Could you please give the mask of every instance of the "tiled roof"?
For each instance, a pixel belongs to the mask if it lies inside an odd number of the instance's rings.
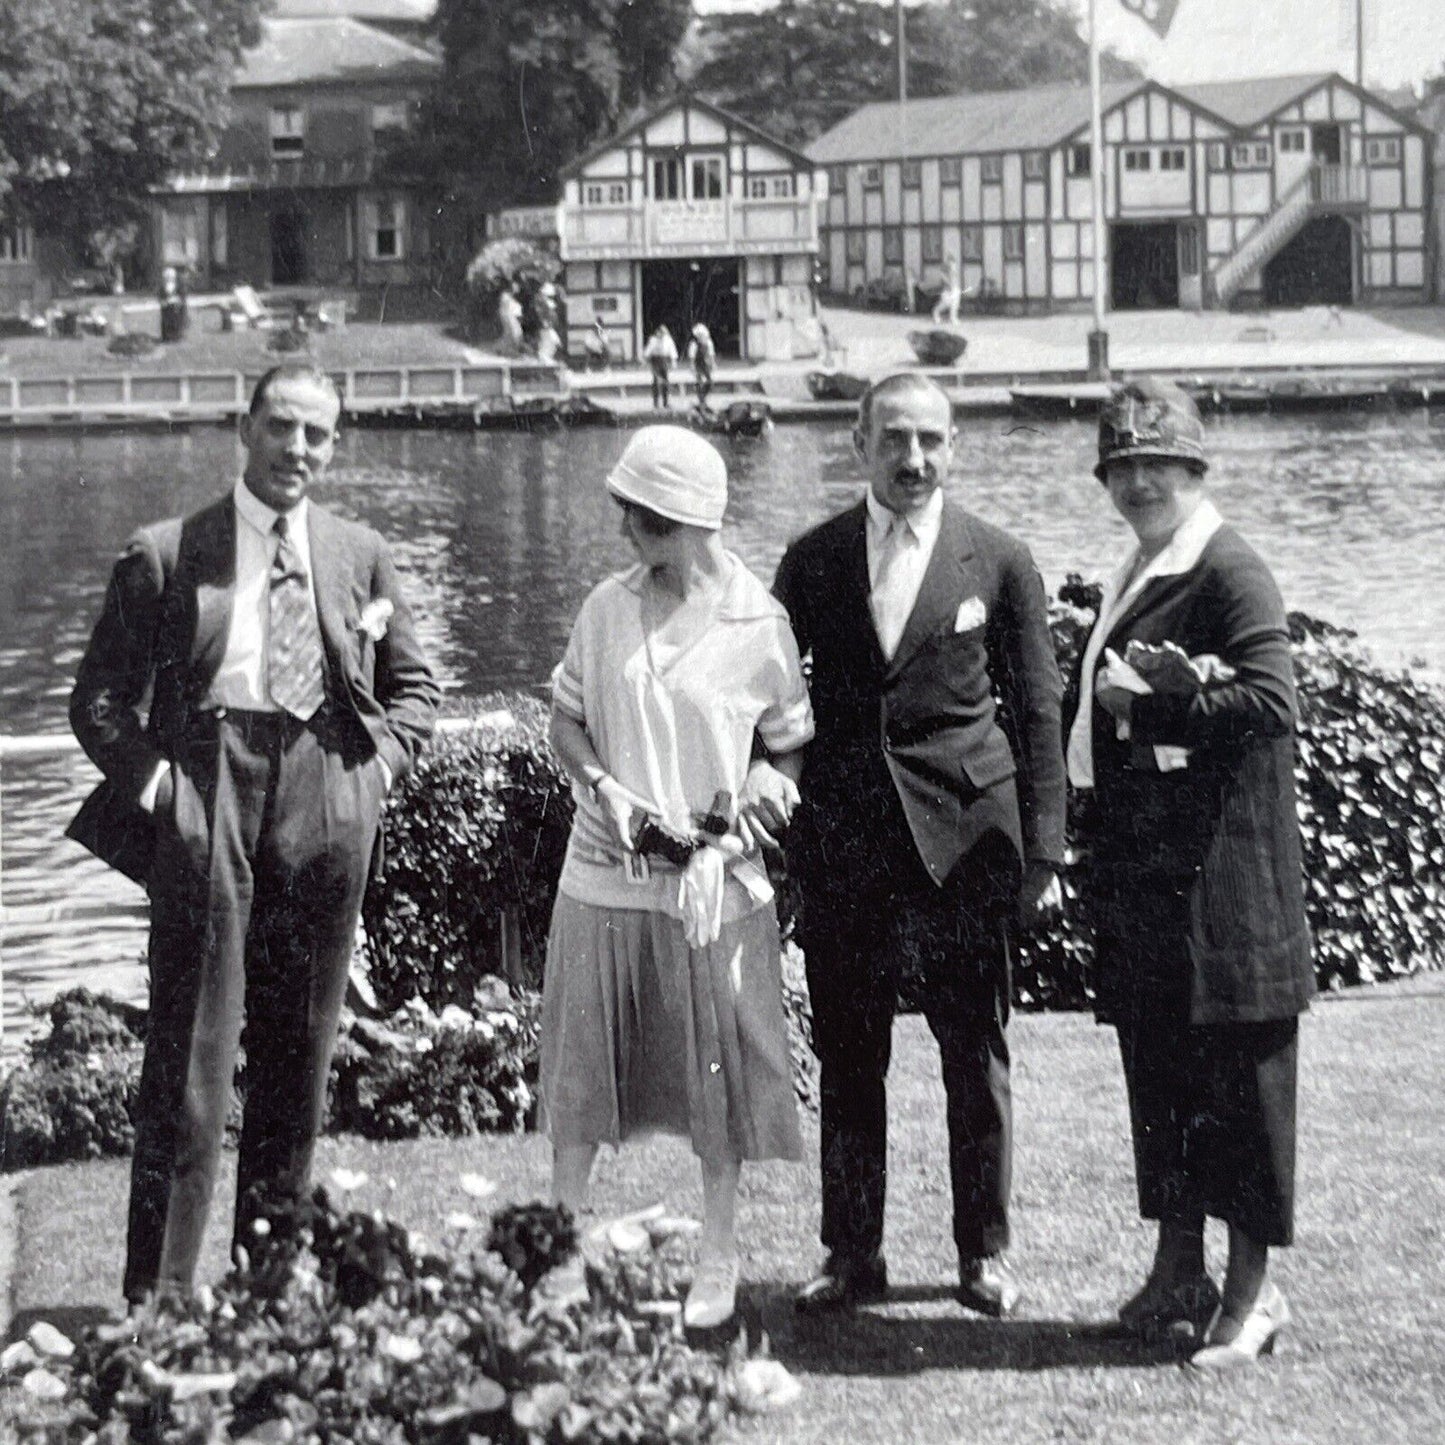
[[[345,18],[389,24],[410,24],[419,26],[431,20],[437,8],[437,0],[275,0],[267,13],[276,18]]]
[[[1088,123],[1090,115],[1088,86],[1068,83],[1023,89],[911,100],[901,107],[897,102],[870,103],[849,115],[808,147],[809,156],[818,164],[1052,147]],[[1172,94],[1238,128],[1250,128],[1332,77],[1327,72],[1259,79],[1157,87],[1163,94]],[[1101,99],[1105,113],[1148,84],[1145,80],[1105,83]]]
[[[1304,74],[1208,83],[1177,85],[1171,87],[1175,92],[1237,127],[1244,128],[1254,126],[1332,77],[1328,71]]]
[[[897,101],[870,103],[851,114],[807,147],[810,157],[819,164],[865,159],[885,159],[911,156],[964,154],[997,150],[1050,147],[1089,121],[1089,89],[1084,85],[1068,83],[1019,90],[978,93],[907,101],[901,108]],[[1108,83],[1102,89],[1105,110],[1139,89],[1143,81]]]
[[[245,53],[232,88],[238,89],[346,81],[429,79],[439,70],[441,62],[426,50],[357,20],[346,18],[289,19],[269,17],[262,20],[262,43]]]

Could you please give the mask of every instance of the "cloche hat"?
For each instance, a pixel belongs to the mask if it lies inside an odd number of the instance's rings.
[[[714,531],[721,528],[727,501],[726,465],[720,453],[706,440],[686,428],[664,424],[645,426],[635,433],[606,481],[607,489],[615,496],[678,522]]]
[[[1138,457],[1148,457],[1184,461],[1201,474],[1208,468],[1204,452],[1202,420],[1193,399],[1174,383],[1157,378],[1146,377],[1115,386],[1101,409],[1098,439],[1098,461],[1093,474],[1104,482],[1109,461]]]

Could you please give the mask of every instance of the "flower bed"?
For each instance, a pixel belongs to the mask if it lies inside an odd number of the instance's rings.
[[[202,1289],[193,1300],[157,1300],[123,1321],[97,1327],[74,1343],[44,1326],[0,1359],[11,1419],[21,1441],[86,1440],[98,1445],[292,1441],[390,1445],[416,1441],[571,1442],[703,1442],[734,1410],[765,1408],[797,1392],[773,1362],[747,1361],[740,1346],[721,1354],[694,1349],[683,1336],[679,1297],[681,1257],[673,1242],[688,1221],[651,1219],[594,1233],[579,1256],[576,1230],[567,1211],[539,1205],[512,1207],[493,1218],[487,1248],[468,1247],[470,1221],[438,1248],[378,1214],[339,1211],[321,1191],[291,1214],[260,1221],[251,1254],[213,1290]]]

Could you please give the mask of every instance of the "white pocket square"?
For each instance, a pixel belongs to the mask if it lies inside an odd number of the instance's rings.
[[[379,642],[387,633],[389,621],[394,611],[394,605],[389,598],[377,598],[369,602],[362,611],[356,625],[356,630],[368,636],[374,641]]]
[[[981,598],[975,595],[970,597],[960,604],[955,617],[953,629],[955,633],[973,630],[981,627],[986,623],[987,613],[985,605]]]

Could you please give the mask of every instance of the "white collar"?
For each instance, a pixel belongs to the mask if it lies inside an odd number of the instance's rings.
[[[894,513],[877,499],[870,485],[865,494],[868,519],[878,539],[886,535],[896,520],[902,520],[917,540],[925,545],[936,539],[940,527],[943,502],[942,487],[936,487],[920,509],[908,514]]]
[[[1204,498],[1177,529],[1166,546],[1144,567],[1137,572],[1127,590],[1131,593],[1137,592],[1144,582],[1154,578],[1178,575],[1191,570],[1198,562],[1205,547],[1224,521],[1208,498]],[[1136,546],[1117,571],[1113,579],[1112,594],[1117,597],[1124,591],[1124,583],[1135,566],[1141,550]]]
[[[276,519],[282,514],[262,502],[247,486],[243,477],[237,480],[233,494],[234,503],[238,513],[246,522],[264,537],[272,535]],[[288,514],[288,527],[292,532],[305,531],[308,519],[309,499],[304,496]]]

